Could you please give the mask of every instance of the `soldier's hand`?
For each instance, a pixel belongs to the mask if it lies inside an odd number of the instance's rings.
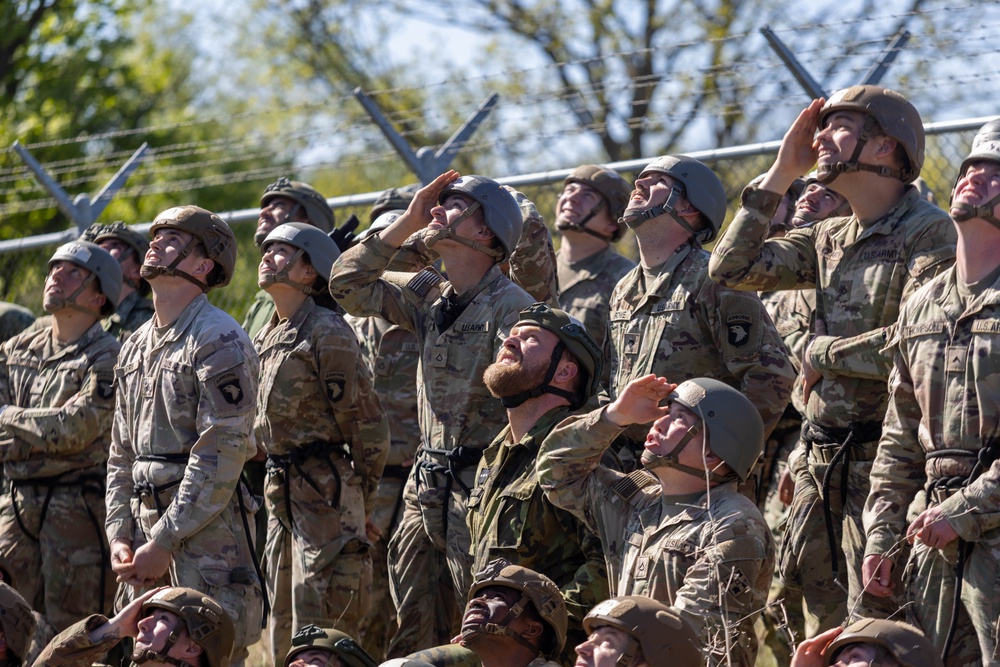
[[[816,131],[819,127],[819,116],[825,100],[821,97],[811,102],[798,116],[784,136],[775,163],[759,187],[771,191],[784,193],[796,178],[808,172],[816,162],[819,147],[815,140]]]
[[[893,562],[881,555],[873,554],[864,558],[862,572],[864,587],[866,592],[877,597],[887,597],[892,594],[894,587],[891,577]]]
[[[907,540],[912,544],[915,538],[919,538],[923,543],[932,548],[942,549],[952,542],[958,539],[959,535],[949,523],[939,507],[935,506],[924,510],[907,529]]]
[[[158,580],[166,573],[172,559],[171,553],[160,547],[155,542],[151,541],[144,544],[136,550],[133,559],[133,578],[145,584]]]
[[[139,634],[137,626],[142,617],[141,612],[142,605],[154,595],[169,587],[161,586],[148,591],[131,602],[105,624],[90,633],[90,637],[96,641],[105,636],[110,632],[119,637],[135,637]]]
[[[823,654],[827,647],[843,632],[844,628],[838,626],[822,633],[811,639],[806,640],[799,644],[791,661],[791,667],[824,667]]]
[[[430,209],[437,206],[441,193],[456,180],[460,178],[459,171],[449,170],[435,178],[432,182],[418,190],[409,205],[406,212],[401,218],[406,217],[421,221],[421,227],[431,221]]]
[[[375,543],[379,541],[382,536],[382,530],[373,522],[371,518],[367,518],[365,528],[367,537],[370,542]]]
[[[133,553],[130,544],[121,539],[115,538],[110,545],[110,554],[112,569],[118,575],[118,582],[124,581],[122,576],[131,574],[132,569]]]
[[[803,389],[803,398],[804,402],[808,403],[812,389],[818,381],[822,378],[822,374],[813,366],[810,360],[810,348],[814,342],[810,342],[809,346],[807,346],[803,354],[801,373]]]
[[[790,505],[794,496],[795,480],[794,476],[789,468],[785,468],[779,477],[778,488],[779,499],[785,507]]]
[[[652,422],[669,412],[669,407],[659,405],[677,388],[676,384],[670,382],[665,378],[651,374],[636,379],[628,383],[617,399],[606,407],[605,416],[609,421],[619,427]]]

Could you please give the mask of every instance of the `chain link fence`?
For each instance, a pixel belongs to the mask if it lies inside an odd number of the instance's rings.
[[[974,134],[986,119],[971,119],[928,126],[926,156],[922,177],[935,195],[938,205],[946,206],[961,162],[967,154]],[[0,255],[0,298],[25,306],[37,314],[41,313],[42,291],[48,260],[58,243],[41,244],[24,238],[23,247],[7,247]],[[229,217],[239,245],[236,275],[230,286],[209,293],[211,301],[241,322],[257,290],[256,275],[259,252],[253,242],[256,216],[244,211]],[[730,201],[729,213],[730,219],[737,209],[740,194],[745,184],[769,168],[777,149],[777,142],[749,147],[692,154],[710,165],[722,179]],[[551,217],[567,170],[500,179],[505,183],[521,190],[534,202],[551,227]],[[354,212],[362,221],[362,228],[368,225],[368,203],[374,199],[375,193],[332,200],[338,222],[345,220]],[[630,181],[648,160],[613,165]],[[637,253],[632,235],[627,235],[620,243],[620,251],[635,258]],[[248,193],[248,199],[255,200],[259,193]]]

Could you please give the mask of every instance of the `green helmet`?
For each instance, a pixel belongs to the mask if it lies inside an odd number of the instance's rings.
[[[327,233],[331,232],[335,226],[335,219],[333,211],[324,197],[309,184],[298,181],[292,181],[285,176],[266,187],[260,201],[261,208],[265,207],[270,200],[276,197],[286,197],[295,202],[303,208],[309,223]]]
[[[154,220],[150,229],[151,238],[160,228],[172,228],[191,234],[194,238],[179,254],[177,259],[168,267],[155,267],[144,264],[141,270],[142,277],[148,280],[159,275],[178,275],[196,284],[206,292],[212,288],[225,286],[231,281],[235,268],[237,256],[237,241],[230,227],[221,217],[203,208],[192,205],[184,205],[168,209],[160,213]],[[207,284],[202,284],[195,278],[175,268],[193,250],[195,240],[201,243],[207,257],[215,262],[215,268],[209,276]]]
[[[832,665],[839,649],[850,644],[865,644],[872,645],[891,656],[902,667],[944,667],[939,653],[932,644],[917,628],[898,621],[877,619],[863,619],[848,626],[823,652],[824,665]]]
[[[332,628],[326,629],[310,624],[298,630],[292,638],[291,647],[285,658],[284,667],[290,665],[296,655],[309,650],[321,650],[328,651],[334,655],[347,667],[376,667],[377,663],[353,638],[341,631]]]
[[[821,182],[830,183],[843,171],[865,170],[897,178],[906,183],[912,183],[920,174],[924,160],[925,132],[919,112],[905,97],[896,91],[872,85],[857,85],[834,92],[821,109],[819,123],[823,128],[829,115],[837,111],[848,111],[864,113],[866,121],[858,139],[854,153],[848,161],[818,167],[818,171]],[[903,147],[909,163],[898,171],[857,162],[861,151],[877,125],[886,135],[895,140]]]
[[[114,312],[121,295],[122,275],[120,264],[110,253],[94,243],[78,240],[63,245],[58,248],[48,262],[49,269],[55,261],[66,261],[88,270],[92,274],[70,295],[62,298],[52,311],[66,306],[83,311],[92,316],[93,312],[75,304],[76,298],[91,281],[96,280],[100,291],[105,297],[105,303],[100,312],[99,316],[107,316]]]
[[[552,580],[544,575],[529,569],[515,565],[504,559],[494,559],[488,563],[484,569],[474,575],[474,580],[469,592],[469,600],[474,599],[479,591],[490,586],[504,586],[521,592],[522,596],[520,601],[512,607],[507,617],[495,627],[491,624],[469,631],[462,631],[463,639],[468,643],[484,633],[508,635],[522,642],[527,642],[508,628],[509,622],[519,615],[528,603],[532,604],[540,617],[551,629],[552,641],[548,646],[540,646],[541,652],[551,658],[559,654],[565,645],[568,621],[568,615],[565,601],[559,589]]]
[[[625,218],[627,224],[634,228],[646,220],[667,213],[680,225],[692,232],[698,242],[706,243],[714,239],[721,229],[725,219],[728,202],[723,184],[713,170],[696,159],[682,155],[668,155],[659,158],[648,164],[641,172],[639,178],[651,172],[663,173],[670,176],[679,183],[679,187],[675,187],[664,204],[652,208]],[[708,223],[708,228],[696,231],[674,213],[674,203],[678,197],[684,195],[695,209],[699,211]]]
[[[118,240],[128,245],[136,255],[140,265],[149,246],[149,238],[129,227],[122,221],[116,221],[106,225],[96,223],[90,226],[84,233],[81,238],[99,245],[103,240]]]
[[[371,224],[384,213],[395,210],[401,211],[405,211],[414,197],[417,189],[415,183],[401,188],[390,188],[382,192],[373,203],[369,215],[369,220]]]
[[[193,589],[180,587],[171,587],[157,593],[144,603],[141,608],[141,614],[145,617],[149,609],[156,608],[164,609],[177,615],[184,623],[191,639],[201,647],[207,659],[209,667],[229,667],[236,632],[232,619],[216,600]],[[159,653],[146,652],[149,659],[161,661],[177,638],[175,633],[171,633],[171,638]]]
[[[449,195],[458,194],[471,198],[473,202],[450,226],[428,241],[428,246],[443,238],[449,238],[474,248],[492,256],[498,264],[509,259],[521,235],[523,223],[520,207],[512,194],[497,182],[484,176],[471,175],[459,178],[444,189],[439,197],[439,203],[443,203]],[[482,247],[478,244],[454,235],[454,231],[460,222],[481,208],[486,227],[495,235],[501,247],[491,249]]]
[[[537,326],[556,335],[560,342],[553,350],[548,373],[540,386],[522,394],[501,399],[505,407],[515,407],[526,400],[549,392],[569,399],[574,409],[581,407],[597,392],[603,367],[603,353],[582,322],[562,310],[553,308],[544,303],[538,302],[519,312],[518,320],[514,327],[526,324]],[[574,395],[549,385],[556,371],[564,348],[573,355],[584,374],[582,387],[584,391]]]
[[[608,626],[621,630],[631,637],[631,641],[618,660],[619,667],[631,667],[637,655],[637,648],[641,648],[646,663],[653,665],[677,664],[692,667],[705,664],[698,636],[688,622],[674,609],[654,599],[643,596],[623,596],[603,601],[596,605],[583,620],[584,630],[589,634],[601,627]]]
[[[570,173],[564,181],[564,187],[571,183],[579,183],[589,186],[601,194],[608,209],[609,216],[616,221],[620,220],[628,204],[632,191],[632,187],[626,179],[612,169],[601,165],[589,164],[579,166]],[[599,208],[595,207],[584,219],[579,222],[569,226],[584,229],[586,222],[598,212]],[[610,240],[615,241],[620,239],[626,228],[619,223],[617,228]]]
[[[295,247],[298,251],[278,274],[269,274],[268,284],[276,282],[288,282],[288,274],[300,255],[304,255],[311,265],[325,281],[329,281],[332,265],[340,255],[338,247],[331,237],[314,226],[305,223],[284,223],[271,231],[261,245],[261,252],[265,252],[269,244],[279,242]],[[312,293],[312,285],[299,286],[307,293]]]
[[[6,583],[0,582],[0,627],[3,631],[8,648],[22,661],[26,658],[26,653],[36,629],[36,620],[29,604],[17,591]]]

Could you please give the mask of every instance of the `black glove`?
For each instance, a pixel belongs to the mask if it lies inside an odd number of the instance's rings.
[[[356,237],[355,231],[360,224],[360,220],[355,214],[351,214],[349,218],[341,225],[329,233],[330,238],[334,240],[340,252],[344,252],[354,244]]]

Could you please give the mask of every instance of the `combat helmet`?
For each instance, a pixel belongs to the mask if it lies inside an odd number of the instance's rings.
[[[902,667],[944,667],[939,653],[928,639],[915,627],[898,621],[878,619],[863,619],[848,626],[823,652],[824,665],[832,665],[839,650],[849,644],[866,644],[875,646],[877,651],[890,656]],[[878,654],[873,664],[879,664]]]
[[[834,92],[820,110],[819,127],[825,127],[827,118],[836,111],[850,111],[863,113],[866,119],[857,140],[855,149],[849,161],[819,166],[817,171],[820,181],[826,184],[832,182],[840,173],[859,170],[870,171],[886,177],[893,177],[910,184],[920,175],[924,160],[925,135],[922,121],[919,112],[905,97],[896,91],[872,85],[857,85]],[[862,148],[878,128],[901,145],[910,163],[898,170],[858,162]]]
[[[375,222],[375,220],[388,211],[405,211],[414,197],[417,189],[416,184],[412,184],[399,188],[389,188],[380,193],[373,203],[369,213],[369,218],[370,224]]]
[[[704,664],[705,660],[701,653],[699,639],[691,626],[677,611],[662,603],[646,596],[621,596],[598,603],[583,619],[583,628],[589,635],[602,626],[610,626],[629,634],[630,640],[617,661],[618,667],[631,667],[637,663],[638,649],[641,648],[644,661],[651,665],[662,665],[673,664],[691,667]]]
[[[48,309],[51,313],[67,306],[91,316],[104,317],[114,312],[121,295],[122,275],[120,264],[112,255],[99,246],[88,241],[77,240],[63,245],[58,248],[48,262],[49,269],[56,261],[66,261],[90,271],[89,275],[72,294],[62,297]],[[98,313],[77,304],[76,300],[80,293],[95,279],[98,283],[99,290],[105,297],[105,303]]]
[[[803,178],[803,186],[789,221],[792,228],[803,228],[808,227],[824,219],[851,215],[852,209],[849,202],[829,184],[825,184],[820,180],[816,171],[812,171]],[[814,184],[842,198],[843,202],[824,217],[808,213],[798,213],[798,202],[805,196],[808,189]]]
[[[461,194],[474,200],[448,227],[427,238],[427,245],[431,246],[443,239],[450,239],[491,256],[497,264],[509,259],[521,235],[523,223],[520,207],[512,194],[497,182],[484,176],[471,175],[461,177],[447,186],[440,195],[438,201],[442,204],[451,194]],[[455,230],[462,221],[474,214],[478,210],[482,210],[484,222],[500,244],[500,248],[490,248],[479,243],[456,235]]]
[[[405,209],[390,209],[384,211],[376,218],[372,221],[368,228],[359,234],[356,239],[359,243],[371,236],[377,234],[388,227],[400,216],[405,212]]]
[[[1000,118],[988,122],[981,127],[973,140],[971,151],[960,167],[959,174],[953,189],[952,202],[950,209],[951,217],[957,222],[963,222],[976,218],[982,218],[996,226],[1000,227],[1000,220],[994,215],[993,210],[1000,201],[1000,194],[985,203],[974,207],[966,204],[954,204],[954,194],[959,182],[973,162],[986,161],[1000,164]]]
[[[552,641],[540,647],[541,653],[551,658],[559,654],[565,645],[568,622],[568,615],[565,601],[558,587],[546,576],[532,570],[512,564],[504,559],[493,559],[483,569],[474,575],[474,580],[469,592],[469,601],[473,600],[481,589],[491,586],[501,586],[515,589],[522,594],[520,599],[509,611],[506,617],[497,624],[489,623],[462,631],[463,640],[468,644],[484,634],[495,634],[509,636],[534,651],[532,644],[509,628],[509,623],[520,615],[528,604],[532,604],[542,621],[550,627]]]
[[[376,667],[377,663],[354,639],[344,632],[330,628],[322,628],[309,624],[298,630],[292,638],[291,647],[286,656],[284,666],[290,665],[296,655],[309,650],[323,650],[331,652],[336,657],[347,667]]]
[[[326,233],[331,232],[335,226],[335,219],[333,211],[323,196],[309,184],[282,177],[266,187],[260,201],[261,208],[265,207],[270,200],[279,197],[289,198],[302,208],[310,224]],[[293,210],[288,212],[286,220],[290,220],[297,211]]]
[[[0,582],[0,622],[8,648],[19,660],[23,661],[36,629],[36,620],[30,606],[22,596],[13,588],[6,583]]]
[[[680,383],[669,399],[677,402],[695,414],[699,421],[691,427],[672,452],[665,456],[658,456],[644,450],[641,463],[648,469],[664,466],[672,467],[699,477],[705,477],[705,471],[689,467],[677,462],[678,455],[693,437],[704,428],[709,449],[730,467],[739,479],[746,481],[763,449],[764,439],[764,429],[761,416],[750,400],[739,391],[720,381],[709,378],[696,378]],[[727,477],[710,471],[712,480],[718,482],[728,481]]]
[[[564,180],[564,187],[572,182],[586,185],[594,189],[603,197],[603,201],[598,204],[579,221],[575,223],[557,223],[558,229],[572,229],[614,242],[620,239],[626,228],[619,222],[614,234],[609,238],[585,226],[600,210],[602,206],[606,206],[610,217],[614,221],[619,221],[627,206],[633,187],[617,172],[605,166],[593,164],[577,166]]]
[[[574,409],[580,408],[597,392],[603,366],[603,353],[582,322],[562,310],[553,308],[544,303],[538,302],[519,312],[519,320],[513,326],[530,325],[537,326],[556,335],[559,341],[552,351],[550,364],[544,378],[539,386],[512,396],[500,398],[505,408],[516,407],[529,399],[549,393],[566,398]],[[575,394],[550,385],[562,356],[564,350],[568,350],[577,361],[577,365],[584,374],[582,391]]]
[[[262,275],[257,283],[263,288],[281,282],[293,285],[306,294],[322,293],[326,291],[325,285],[318,289],[312,284],[303,284],[294,282],[289,279],[289,272],[303,255],[323,280],[328,282],[333,264],[340,255],[339,249],[331,237],[317,228],[307,223],[283,223],[272,230],[260,246],[263,254],[271,243],[280,242],[296,248],[296,252],[287,261],[282,269],[275,273]]]
[[[676,182],[665,203],[625,217],[624,223],[634,229],[647,220],[666,213],[678,224],[692,234],[698,243],[707,243],[714,239],[721,229],[725,219],[727,206],[727,198],[722,182],[712,169],[694,158],[682,155],[668,155],[659,158],[648,164],[640,173],[639,178],[649,173],[661,173],[671,176]],[[686,197],[693,207],[700,212],[708,224],[707,228],[696,230],[677,214],[675,206],[680,196]]]
[[[130,228],[122,221],[116,221],[106,225],[98,223],[92,224],[81,236],[81,240],[91,241],[99,246],[103,241],[113,240],[126,244],[128,251],[121,254],[118,260],[121,265],[130,255],[135,254],[137,264],[141,265],[149,245],[149,238]],[[149,285],[142,279],[137,283],[123,275],[123,281],[134,289],[143,293],[148,293]]]
[[[151,239],[161,228],[172,228],[191,234],[193,238],[180,252],[172,264],[166,267],[143,264],[140,271],[143,278],[149,280],[161,275],[176,275],[190,281],[206,292],[213,288],[227,285],[233,277],[237,255],[237,244],[235,236],[227,223],[219,216],[203,208],[192,205],[184,205],[168,209],[160,213],[154,220],[150,229]],[[200,241],[208,258],[214,261],[215,267],[208,276],[207,283],[203,283],[193,276],[176,268],[185,257],[191,253]]]
[[[201,647],[207,659],[209,667],[229,667],[235,636],[234,624],[229,614],[211,597],[189,588],[171,587],[156,593],[143,604],[140,612],[144,618],[150,609],[157,608],[169,611],[177,615],[184,624],[191,639]],[[134,661],[138,664],[150,661],[164,662],[184,666],[183,662],[167,655],[180,636],[176,627],[168,637],[163,648],[158,653],[145,648]]]

